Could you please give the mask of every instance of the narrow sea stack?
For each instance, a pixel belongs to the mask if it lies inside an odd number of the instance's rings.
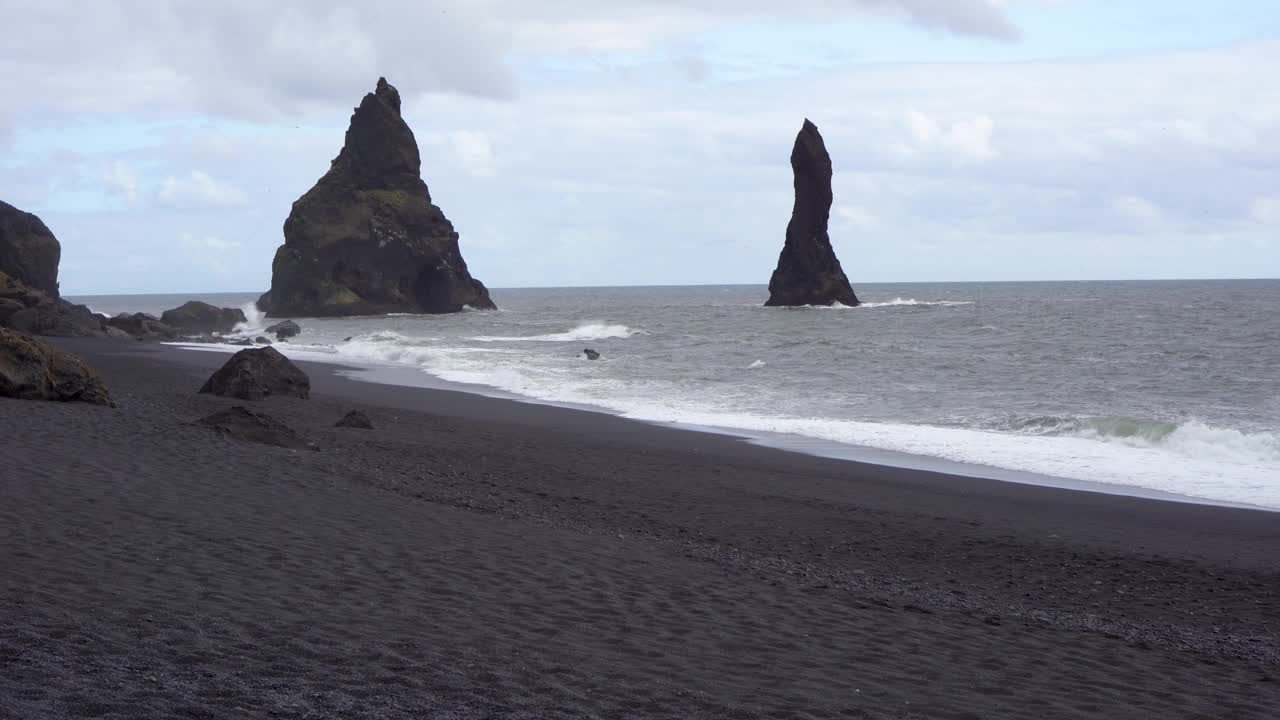
[[[832,162],[815,124],[806,119],[796,139],[791,156],[794,179],[795,198],[792,216],[787,228],[785,243],[769,284],[770,296],[765,306],[843,305],[856,306],[859,302],[833,250],[828,233],[828,225],[832,199]]]
[[[399,91],[380,77],[374,92],[367,94],[352,115],[343,148],[318,183],[294,203],[284,227],[285,242],[275,254],[271,289],[257,303],[268,316],[339,316],[392,313],[451,313],[468,306],[478,309],[495,308],[484,285],[470,275],[459,249],[459,236],[440,208],[433,204],[427,186],[420,176],[420,153],[413,134],[401,116]]]

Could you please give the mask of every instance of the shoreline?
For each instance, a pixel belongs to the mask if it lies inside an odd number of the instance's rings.
[[[721,458],[743,459],[766,468],[782,467],[837,481],[871,481],[897,504],[903,499],[895,494],[910,491],[918,497],[928,495],[948,509],[971,497],[1029,507],[1061,504],[1119,516],[1159,515],[1161,524],[1172,518],[1214,518],[1205,524],[1219,528],[1231,523],[1242,529],[1260,530],[1280,540],[1280,523],[1272,509],[1250,506],[1242,507],[1193,502],[1172,502],[1133,495],[1097,492],[902,467],[805,453],[748,442],[743,436],[638,420],[607,412],[511,399],[455,389],[374,383],[349,377],[359,366],[304,360],[293,361],[311,377],[313,393],[379,408],[424,412],[461,422],[499,425],[505,430],[531,430],[560,438],[582,437],[614,449],[689,453],[703,462]],[[158,344],[59,338],[57,344],[89,358],[101,358],[104,351],[114,357],[142,359],[181,369],[200,381],[224,363],[227,352]]]
[[[312,399],[270,398],[254,404],[195,393],[226,355],[138,343],[54,339],[102,373],[118,407],[0,400],[8,472],[0,490],[0,705],[22,717],[244,716],[386,718],[660,718],[862,717],[876,719],[1207,717],[1267,718],[1280,703],[1280,523],[1274,513],[1049,488],[829,459],[753,445],[738,439],[550,406],[353,380],[332,364],[299,362],[312,379]],[[317,444],[318,453],[229,441],[191,422],[237,403],[270,414]],[[332,423],[353,408],[373,418],[373,431],[336,429]]]
[[[498,400],[603,415],[631,422],[683,431],[720,435],[758,446],[815,457],[969,478],[1160,501],[1280,513],[1279,507],[1190,495],[1135,485],[1066,477],[989,465],[957,461],[945,458],[827,440],[801,435],[629,417],[606,407],[548,400],[518,394],[485,385],[456,382],[440,378],[416,367],[370,361],[358,365],[347,358],[330,361],[316,358],[319,353],[304,350],[305,357],[294,362],[333,367],[334,371],[358,382],[468,394]],[[194,352],[230,354],[245,348],[226,344],[198,344],[175,342],[162,345]]]

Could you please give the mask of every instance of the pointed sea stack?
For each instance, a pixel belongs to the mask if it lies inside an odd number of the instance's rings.
[[[399,91],[380,77],[375,92],[367,94],[352,115],[343,148],[319,182],[294,203],[284,227],[285,242],[275,254],[271,290],[260,298],[257,305],[269,316],[338,316],[391,313],[446,313],[461,311],[464,305],[479,309],[495,308],[484,285],[470,275],[458,247],[459,236],[441,210],[432,203],[428,189],[420,174],[420,156],[414,135],[401,116]]]
[[[795,200],[792,216],[787,228],[785,243],[769,284],[770,296],[765,306],[831,305],[837,303],[855,307],[859,302],[833,250],[828,233],[828,224],[832,199],[832,167],[831,160],[816,126],[806,118],[796,139],[791,158],[794,175]]]

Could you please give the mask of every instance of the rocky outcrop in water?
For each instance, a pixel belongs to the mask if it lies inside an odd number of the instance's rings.
[[[216,333],[227,333],[232,331],[236,325],[246,322],[246,317],[241,309],[235,308],[221,308],[199,301],[189,301],[180,307],[164,311],[161,316],[161,321],[165,324],[177,329],[184,334],[206,335]]]
[[[291,320],[286,320],[265,328],[263,332],[276,335],[276,341],[282,341],[300,334],[302,329],[297,323]]]
[[[60,258],[60,244],[50,230],[38,217],[0,201],[0,271],[19,281],[28,287],[42,292],[51,299],[57,299],[59,295],[57,275]]]
[[[832,162],[815,124],[806,119],[796,139],[791,156],[794,179],[795,199],[792,216],[787,228],[785,243],[769,284],[770,296],[765,306],[831,305],[836,303],[851,306],[860,304],[833,250],[828,233],[828,224],[832,200]]]
[[[295,202],[284,226],[285,242],[274,256],[271,290],[260,298],[257,305],[270,316],[343,316],[397,312],[424,313],[458,312],[465,306],[486,310],[494,307],[485,286],[471,276],[458,248],[459,235],[441,210],[434,204],[420,173],[420,155],[413,133],[401,117],[399,91],[380,78],[374,92],[367,94],[352,115],[343,148],[319,182]]]
[[[112,405],[108,391],[98,375],[78,357],[23,333],[0,328],[0,397],[40,400],[80,401],[104,405]]]
[[[248,400],[260,400],[268,396],[291,396],[305,399],[309,397],[310,381],[306,374],[272,346],[239,351],[211,376],[199,392]]]

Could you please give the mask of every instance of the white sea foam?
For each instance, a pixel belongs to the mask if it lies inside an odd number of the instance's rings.
[[[530,336],[482,336],[469,338],[471,340],[481,342],[571,342],[618,338],[626,338],[642,334],[649,334],[642,330],[629,328],[625,325],[600,322],[587,322],[579,325],[565,332]]]
[[[750,432],[786,434],[960,462],[1073,479],[1144,488],[1202,498],[1280,508],[1280,437],[1269,433],[1248,433],[1191,422],[1178,426],[1162,438],[1098,434],[1096,429],[1082,428],[1070,434],[1038,434],[814,417],[802,417],[742,412],[696,401],[692,393],[654,387],[641,388],[618,379],[595,378],[546,367],[531,368],[517,351],[506,360],[468,348],[421,348],[414,362],[443,380],[488,386],[544,401],[593,405],[636,419]]]
[[[232,329],[232,333],[248,333],[254,331],[260,330],[267,325],[266,315],[258,307],[255,300],[244,304],[240,308],[246,318],[245,322],[239,323]]]
[[[1151,489],[1194,497],[1280,508],[1280,433],[1248,432],[1191,421],[1176,423],[1120,417],[1030,417],[998,427],[946,427],[743,410],[746,406],[731,397],[714,395],[714,388],[680,385],[677,379],[642,381],[584,371],[577,354],[539,352],[529,346],[455,346],[386,330],[357,336],[332,346],[289,343],[276,347],[297,358],[336,362],[417,367],[447,381],[481,385],[547,402],[591,405],[634,419],[718,428],[749,434],[776,433],[1051,476]],[[637,332],[625,326],[595,322],[582,324],[565,333],[513,338],[509,340],[555,342],[632,336]],[[765,361],[756,360],[746,367],[761,368]]]
[[[1271,432],[1244,432],[1236,429],[1215,427],[1197,420],[1191,420],[1180,423],[1118,416],[1106,417],[1049,417],[1033,418],[1013,423],[1013,429],[1023,434],[1073,437],[1133,448],[1155,448],[1193,460],[1254,464],[1273,464],[1280,474],[1280,434]]]
[[[923,301],[912,298],[905,299],[898,296],[892,300],[884,302],[865,302],[859,307],[868,308],[893,307],[908,306],[941,306],[946,307],[968,305],[973,304],[973,301],[951,301],[947,300],[927,301]]]

